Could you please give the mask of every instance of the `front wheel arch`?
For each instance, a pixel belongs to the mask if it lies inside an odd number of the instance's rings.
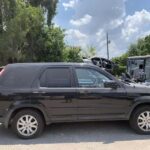
[[[129,120],[130,119],[132,115],[137,109],[141,107],[148,106],[150,107],[150,102],[143,102],[145,103],[140,103],[135,105],[130,112],[128,116]]]

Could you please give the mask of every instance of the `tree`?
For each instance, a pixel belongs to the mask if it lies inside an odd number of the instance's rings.
[[[4,30],[5,30],[7,21],[8,21],[16,15],[16,0],[0,0],[0,33],[1,35]]]
[[[128,56],[135,56],[139,55],[138,48],[137,50],[137,45],[135,44],[131,44],[129,47],[129,49],[127,53]]]
[[[43,47],[39,47],[41,48],[36,50],[35,49],[36,61],[40,61],[51,62],[63,61],[63,50],[65,46],[64,40],[65,34],[64,35],[64,30],[62,30],[62,29],[58,27],[51,26],[49,27],[45,27],[41,36],[40,42],[38,43],[41,43]]]
[[[23,55],[21,54],[24,54],[23,51],[28,43],[27,39],[27,35],[32,32],[33,33],[35,28],[35,30],[37,30],[43,26],[44,22],[44,20],[42,12],[40,8],[33,7],[29,6],[27,7],[25,3],[23,1],[19,1],[19,0],[15,2],[17,2],[16,10],[16,15],[8,21],[6,23],[6,29],[1,36],[0,41],[0,48],[1,54],[5,54],[6,55],[1,57],[5,58],[5,61],[2,63],[7,63],[8,60],[18,60],[22,59]],[[1,51],[5,51],[5,53],[3,52]],[[6,54],[7,52],[7,56]]]
[[[63,57],[65,62],[82,62],[81,52],[81,48],[80,47],[70,46],[66,46],[63,53],[64,54]]]
[[[56,13],[56,9],[58,1],[59,0],[28,0],[28,3],[35,7],[39,7],[38,6],[42,7],[47,15],[46,19],[47,17],[47,22],[48,26],[50,26],[52,22],[51,22],[53,18]]]
[[[139,55],[146,55],[150,54],[150,36],[146,36],[145,38],[138,40],[137,44],[137,48],[139,52]]]
[[[58,0],[1,0],[0,3],[0,61],[0,65],[4,65],[8,63],[19,62],[52,62],[61,61],[78,62],[82,61],[81,56],[81,47],[76,47],[66,46],[64,40],[65,34],[63,29],[54,26],[51,22],[54,15],[55,15],[56,7]],[[93,53],[92,47],[89,53]],[[47,19],[47,23],[45,23],[45,19]],[[45,17],[46,15],[47,13],[47,17]]]
[[[20,0],[0,0],[0,35],[1,33],[0,40],[0,55],[1,59],[0,60],[1,64],[5,64],[16,61],[22,62],[31,61],[58,61],[63,60],[63,56],[64,40],[64,31],[59,28],[55,28],[51,25],[51,21],[54,15],[55,15],[57,0]],[[47,14],[48,27],[46,27],[45,22],[45,14]]]

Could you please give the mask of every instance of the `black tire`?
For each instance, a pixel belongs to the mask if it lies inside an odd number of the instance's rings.
[[[30,109],[24,109],[20,111],[19,111],[14,117],[12,121],[12,122],[11,126],[13,131],[14,131],[17,136],[23,139],[30,139],[35,138],[42,134],[45,125],[44,120],[40,113],[38,111]],[[31,135],[24,135],[20,133],[18,129],[19,127],[17,123],[18,123],[19,119],[21,119],[23,116],[25,119],[25,115],[28,116],[26,115],[33,117],[33,121],[34,121],[38,122],[36,124],[36,130],[34,131],[35,133]]]
[[[138,118],[140,115],[141,114],[147,111],[150,112],[150,106],[142,106],[138,108],[132,113],[132,114],[130,118],[130,125],[134,130],[136,133],[140,134],[149,135],[150,134],[150,130],[146,131],[143,130],[139,127],[138,122]],[[146,128],[146,127],[147,126],[143,127]]]

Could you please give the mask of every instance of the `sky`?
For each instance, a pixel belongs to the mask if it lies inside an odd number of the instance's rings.
[[[81,46],[84,51],[88,47],[92,46],[96,48],[96,55],[100,57],[107,57],[106,44],[106,33],[108,32],[111,43],[109,44],[110,58],[119,56],[127,51],[130,44],[135,43],[138,39],[150,34],[150,0],[59,0],[57,8],[57,14],[53,21],[57,27],[58,25],[65,30],[66,37],[65,38],[65,42],[70,45],[75,46]]]

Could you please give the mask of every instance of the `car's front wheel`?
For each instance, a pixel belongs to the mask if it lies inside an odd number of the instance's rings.
[[[132,114],[130,120],[130,124],[131,126],[137,133],[142,134],[150,134],[150,106],[142,106],[144,107],[140,107],[135,110]]]
[[[40,135],[42,132],[44,128],[44,122],[42,117],[40,113],[34,110],[26,109],[23,110],[18,112],[13,119],[12,124],[12,128],[15,133],[21,138],[28,139],[34,138]]]

